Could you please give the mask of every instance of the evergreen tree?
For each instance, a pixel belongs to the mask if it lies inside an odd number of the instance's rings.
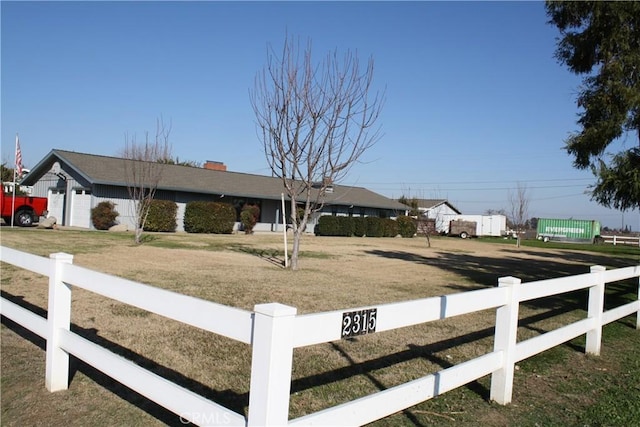
[[[576,104],[581,108],[578,123],[581,128],[566,140],[566,149],[574,158],[574,166],[581,169],[591,168],[597,180],[592,192],[592,199],[604,206],[624,210],[640,207],[640,2],[583,1],[579,2],[557,1],[547,1],[546,6],[547,15],[560,32],[555,55],[559,62],[567,66],[573,73],[584,76]],[[625,143],[621,152],[610,154],[606,150],[612,143],[622,141],[629,136],[637,141],[627,148]]]

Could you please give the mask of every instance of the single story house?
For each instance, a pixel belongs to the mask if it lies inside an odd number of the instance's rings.
[[[118,222],[133,227],[135,218],[132,200],[129,195],[126,177],[126,159],[54,149],[39,162],[22,181],[21,185],[32,186],[32,196],[47,197],[49,215],[54,216],[60,225],[93,228],[90,213],[92,208],[102,201],[114,202],[119,213]],[[225,165],[219,162],[206,162],[203,168],[169,164],[155,164],[162,168],[155,198],[174,201],[177,205],[177,231],[184,231],[183,221],[186,204],[192,201],[218,201],[232,204],[238,213],[245,203],[257,204],[260,208],[260,218],[255,231],[282,231],[282,195],[284,188],[281,178],[227,171]],[[333,185],[332,190],[326,194],[324,208],[310,219],[307,230],[312,233],[319,215],[369,216],[393,218],[406,212],[406,205],[361,187]]]

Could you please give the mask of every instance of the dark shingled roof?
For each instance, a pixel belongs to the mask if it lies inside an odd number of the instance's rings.
[[[162,171],[158,189],[206,194],[232,195],[241,197],[279,200],[284,189],[281,178],[226,171],[219,171],[179,165],[161,164]],[[23,185],[32,185],[37,178],[49,170],[52,164],[59,159],[71,167],[89,182],[94,184],[126,186],[125,164],[132,161],[120,158],[74,152],[54,149],[37,165],[23,181]],[[325,204],[351,205],[363,207],[399,210],[403,211],[408,207],[396,201],[361,187],[352,187],[333,184],[333,193],[326,193]]]

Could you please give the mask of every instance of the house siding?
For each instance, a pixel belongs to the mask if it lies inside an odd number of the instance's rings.
[[[419,200],[418,211],[419,209],[421,218],[427,219],[431,219],[435,221],[435,230],[439,233],[444,233],[448,231],[449,225],[448,216],[461,214],[458,210],[457,210],[445,200]]]

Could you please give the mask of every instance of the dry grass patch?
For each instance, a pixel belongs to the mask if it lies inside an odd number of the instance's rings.
[[[74,264],[192,296],[252,311],[256,303],[277,302],[297,307],[298,314],[383,304],[495,286],[500,276],[514,275],[527,281],[587,272],[590,265],[598,263],[610,266],[632,265],[634,261],[532,248],[517,249],[513,246],[447,238],[432,238],[432,248],[422,239],[323,238],[306,235],[302,243],[301,271],[293,272],[281,268],[283,252],[281,236],[272,234],[224,235],[152,234],[142,246],[133,246],[131,234],[68,231],[2,229],[2,245],[42,255],[63,251],[74,254]],[[294,352],[291,417],[303,415],[414,379],[491,351],[495,312],[489,311],[423,325],[299,349]],[[74,331],[141,365],[238,412],[247,411],[250,372],[250,347],[81,290],[73,289],[72,320]],[[10,323],[2,328],[2,397],[3,425],[38,425],[37,419],[69,424],[82,421],[82,425],[180,423],[175,417],[80,363],[67,392],[48,394],[44,388],[44,355],[41,342]],[[522,305],[520,337],[528,337],[569,322],[585,313],[575,310],[584,298],[578,295],[534,305]],[[1,289],[4,297],[17,301],[41,315],[46,315],[47,279],[3,264]],[[378,424],[382,425],[426,425],[446,412],[418,407]],[[481,381],[466,388],[458,398],[486,404],[487,385]],[[114,410],[120,418],[104,420]]]

